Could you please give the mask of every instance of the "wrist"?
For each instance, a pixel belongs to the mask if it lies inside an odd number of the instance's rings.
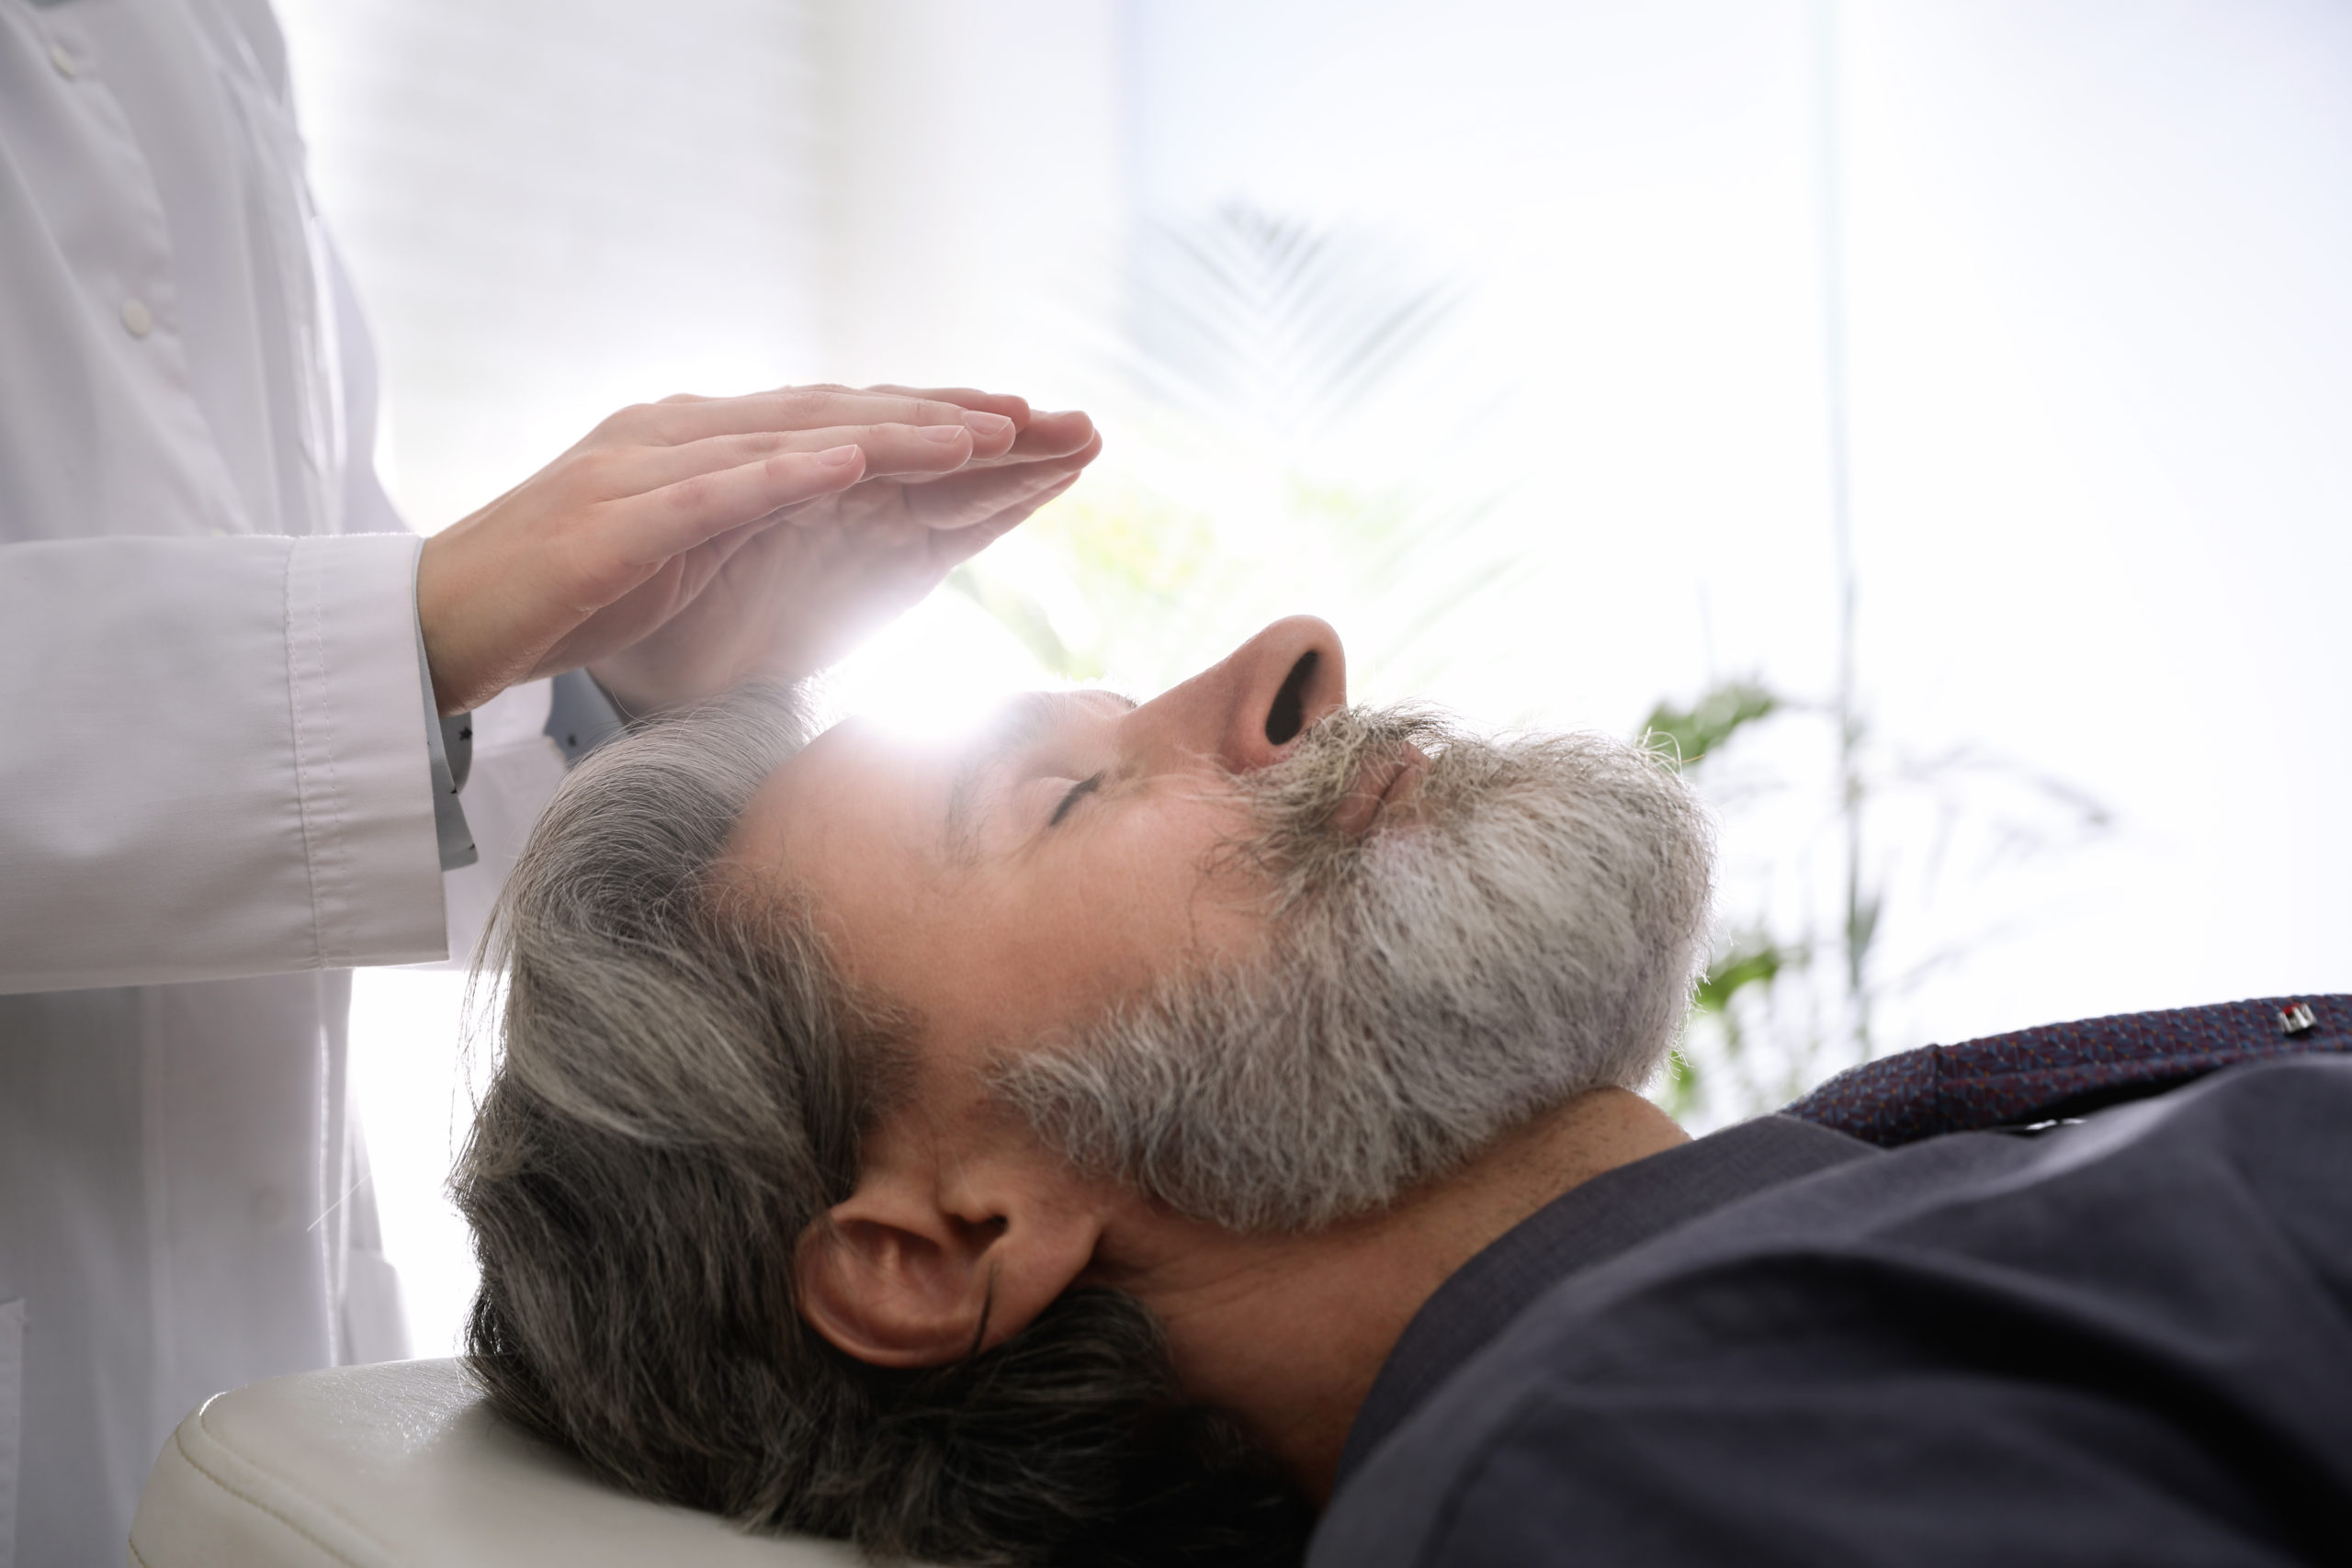
[[[452,557],[451,531],[425,538],[420,552],[416,575],[416,610],[433,700],[439,716],[448,717],[481,707],[510,682],[496,679],[474,645],[476,615],[469,613],[462,589],[462,574]]]
[[[595,688],[624,724],[631,723],[654,712],[659,705],[644,700],[640,694],[618,691],[600,674],[594,665],[582,666],[581,672]]]
[[[580,672],[592,682],[624,721],[632,721],[656,713],[673,704],[639,682],[630,681],[621,666],[621,655],[594,660],[580,666]]]

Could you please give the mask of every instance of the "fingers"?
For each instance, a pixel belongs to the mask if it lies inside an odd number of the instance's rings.
[[[1014,468],[974,468],[905,491],[907,504],[915,520],[933,531],[951,532],[978,526],[995,519],[1009,508],[1024,507],[1023,517],[1073,483],[1082,465],[1065,459],[1057,463],[1043,463]]]
[[[617,574],[661,561],[774,513],[853,486],[865,473],[864,455],[859,446],[845,444],[817,453],[780,453],[730,468],[704,472],[596,507],[596,544],[605,564]]]
[[[1083,461],[1091,461],[1100,449],[1101,440],[1089,416],[1079,411],[1035,413],[1013,444],[1011,455],[1015,457],[1049,458],[1071,457],[1085,451]]]
[[[1010,466],[1043,461],[1079,466],[1091,461],[1101,449],[1101,437],[1086,413],[1072,412],[1032,414],[1031,422],[1005,453],[995,456],[976,453],[973,466]]]
[[[769,456],[822,451],[843,445],[856,445],[865,455],[865,477],[914,477],[952,472],[970,461],[976,446],[967,426],[958,423],[934,425],[882,424],[836,426],[807,431],[767,432],[714,436],[676,446],[605,448],[579,456],[586,469],[585,481],[602,501],[643,492],[700,474],[736,468]]]
[[[1019,428],[1013,419],[994,410],[968,408],[948,400],[828,388],[793,388],[740,397],[711,399],[678,398],[627,409],[606,420],[596,434],[601,445],[676,446],[722,435],[812,431],[833,427],[890,423],[927,426],[963,424],[971,431],[977,452],[992,457],[1011,448]]]
[[[1041,442],[1046,450],[1033,457],[1017,451],[1000,458],[989,459],[976,458],[967,471],[986,469],[1011,475],[1028,469],[1077,472],[1099,457],[1102,446],[1102,438],[1083,414],[1069,416],[1081,423],[1084,438],[1063,451],[1069,439],[1069,434],[1052,434]]]
[[[1012,419],[1017,427],[1025,429],[1032,416],[1031,407],[1026,400],[1016,396],[989,393],[968,388],[943,388],[922,389],[884,384],[865,389],[867,392],[912,398],[928,401],[945,401],[970,410],[993,412]]]

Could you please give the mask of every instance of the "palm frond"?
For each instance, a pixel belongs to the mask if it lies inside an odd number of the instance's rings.
[[[1464,292],[1447,282],[1412,282],[1410,265],[1394,248],[1366,234],[1322,230],[1235,202],[1192,224],[1160,224],[1148,231],[1139,252],[1133,310],[1134,374],[1149,397],[1221,423],[1249,424],[1276,438],[1329,429],[1351,413],[1430,342],[1460,305]]]

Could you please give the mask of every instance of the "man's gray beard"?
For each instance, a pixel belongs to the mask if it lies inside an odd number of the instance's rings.
[[[1250,874],[1272,880],[1270,951],[1259,963],[1198,966],[1080,1030],[999,1066],[997,1089],[1080,1168],[1114,1176],[1181,1212],[1240,1231],[1304,1231],[1378,1209],[1575,1095],[1604,1085],[1638,1089],[1658,1066],[1686,1010],[1708,913],[1712,840],[1703,813],[1665,764],[1642,750],[1591,734],[1491,741],[1460,734],[1426,712],[1347,710],[1318,722],[1289,760],[1239,781],[1251,797],[1254,826],[1216,857],[1211,886]],[[1384,812],[1360,840],[1333,829],[1331,818],[1373,761],[1396,756],[1408,741],[1433,758],[1416,800]]]

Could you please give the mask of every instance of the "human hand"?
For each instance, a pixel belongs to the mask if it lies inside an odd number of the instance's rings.
[[[955,568],[1068,489],[1100,450],[1100,439],[1084,413],[1034,413],[1023,400],[961,389],[874,389],[870,394],[950,402],[977,417],[1000,416],[1012,423],[1010,444],[979,447],[963,468],[947,475],[920,471],[883,476],[786,509],[776,524],[750,532],[711,575],[695,584],[682,581],[676,603],[654,631],[590,664],[591,671],[625,708],[639,713],[715,693],[751,674],[794,680],[824,667],[930,592]]]
[[[510,683],[616,655],[697,604],[734,557],[809,508],[816,525],[873,513],[890,522],[893,497],[910,482],[954,475],[936,500],[896,506],[923,526],[966,527],[995,537],[1091,457],[1092,430],[1081,415],[1034,420],[1021,400],[959,392],[956,400],[886,389],[861,392],[826,386],[724,399],[679,398],[621,411],[532,479],[425,543],[418,572],[418,608],[438,706],[446,715],[479,705]],[[755,637],[719,637],[717,627],[745,628],[713,607],[695,618],[704,635],[672,638],[666,655],[613,666],[625,705],[653,706],[700,692],[663,688],[679,669],[807,673],[753,659]],[[798,579],[772,566],[763,574],[774,593],[842,623],[844,609],[795,590]],[[855,591],[858,580],[837,570],[814,592]],[[1060,452],[1058,473],[1041,480],[1038,452]],[[1046,428],[1024,454],[1015,448],[1041,423]],[[786,619],[785,607],[770,603],[773,622]],[[844,507],[859,489],[876,492]]]

